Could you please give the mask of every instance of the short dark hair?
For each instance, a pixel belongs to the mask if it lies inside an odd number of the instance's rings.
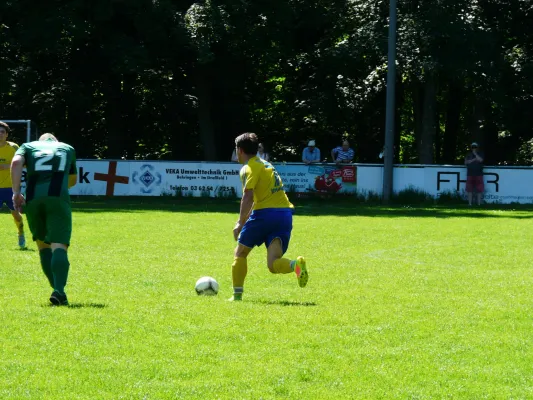
[[[237,148],[241,148],[245,154],[250,155],[256,155],[258,151],[259,141],[258,136],[254,133],[244,133],[235,138],[235,143]]]
[[[10,132],[10,128],[8,124],[1,121],[0,122],[0,128],[4,128],[8,134]]]

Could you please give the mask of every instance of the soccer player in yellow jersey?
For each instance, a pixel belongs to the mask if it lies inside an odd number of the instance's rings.
[[[18,243],[20,248],[25,248],[26,246],[24,231],[23,218],[19,211],[14,208],[12,198],[12,184],[10,172],[10,168],[11,162],[15,154],[19,147],[17,144],[7,141],[10,129],[6,123],[0,121],[0,209],[5,203],[10,210],[18,230]]]
[[[295,273],[300,287],[306,287],[308,280],[308,273],[305,260],[302,256],[293,261],[283,257],[288,248],[292,229],[292,218],[294,207],[290,202],[284,190],[282,180],[273,166],[269,162],[257,157],[258,145],[259,141],[257,135],[253,133],[244,133],[236,138],[236,152],[240,163],[244,164],[240,172],[243,189],[239,218],[233,230],[234,237],[238,242],[234,255],[234,261],[232,265],[232,275],[234,295],[229,301],[237,301],[242,300],[244,280],[247,274],[247,256],[255,246],[259,246],[264,243],[267,248],[267,265],[271,273],[282,274]]]

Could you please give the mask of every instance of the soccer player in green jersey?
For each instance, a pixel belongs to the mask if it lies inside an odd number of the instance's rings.
[[[75,150],[70,145],[60,142],[51,134],[45,133],[36,141],[23,144],[17,151],[11,163],[11,173],[13,196],[13,204],[19,212],[25,203],[28,224],[39,250],[42,269],[53,289],[50,300],[53,305],[69,305],[64,289],[66,285],[70,264],[68,260],[67,250],[70,244],[72,225],[72,220],[70,200],[68,189],[76,184],[77,174]],[[21,178],[24,164],[27,170],[26,191],[26,198],[21,194]]]

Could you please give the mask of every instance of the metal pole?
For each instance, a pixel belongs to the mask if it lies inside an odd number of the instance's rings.
[[[390,0],[390,12],[388,50],[388,63],[387,86],[386,113],[385,139],[384,160],[383,191],[383,202],[389,203],[393,190],[393,174],[394,152],[395,109],[395,94],[396,72],[396,45],[397,23],[397,0]]]
[[[31,140],[31,121],[29,120],[27,120],[27,140],[25,141],[30,142]]]

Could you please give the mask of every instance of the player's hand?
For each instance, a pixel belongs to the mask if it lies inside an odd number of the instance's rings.
[[[237,241],[239,235],[242,230],[243,227],[244,226],[239,223],[241,222],[237,222],[233,230],[233,233],[235,241]]]
[[[20,193],[14,193],[12,198],[14,207],[19,213],[22,212],[22,206],[25,205],[26,202],[24,196]]]

